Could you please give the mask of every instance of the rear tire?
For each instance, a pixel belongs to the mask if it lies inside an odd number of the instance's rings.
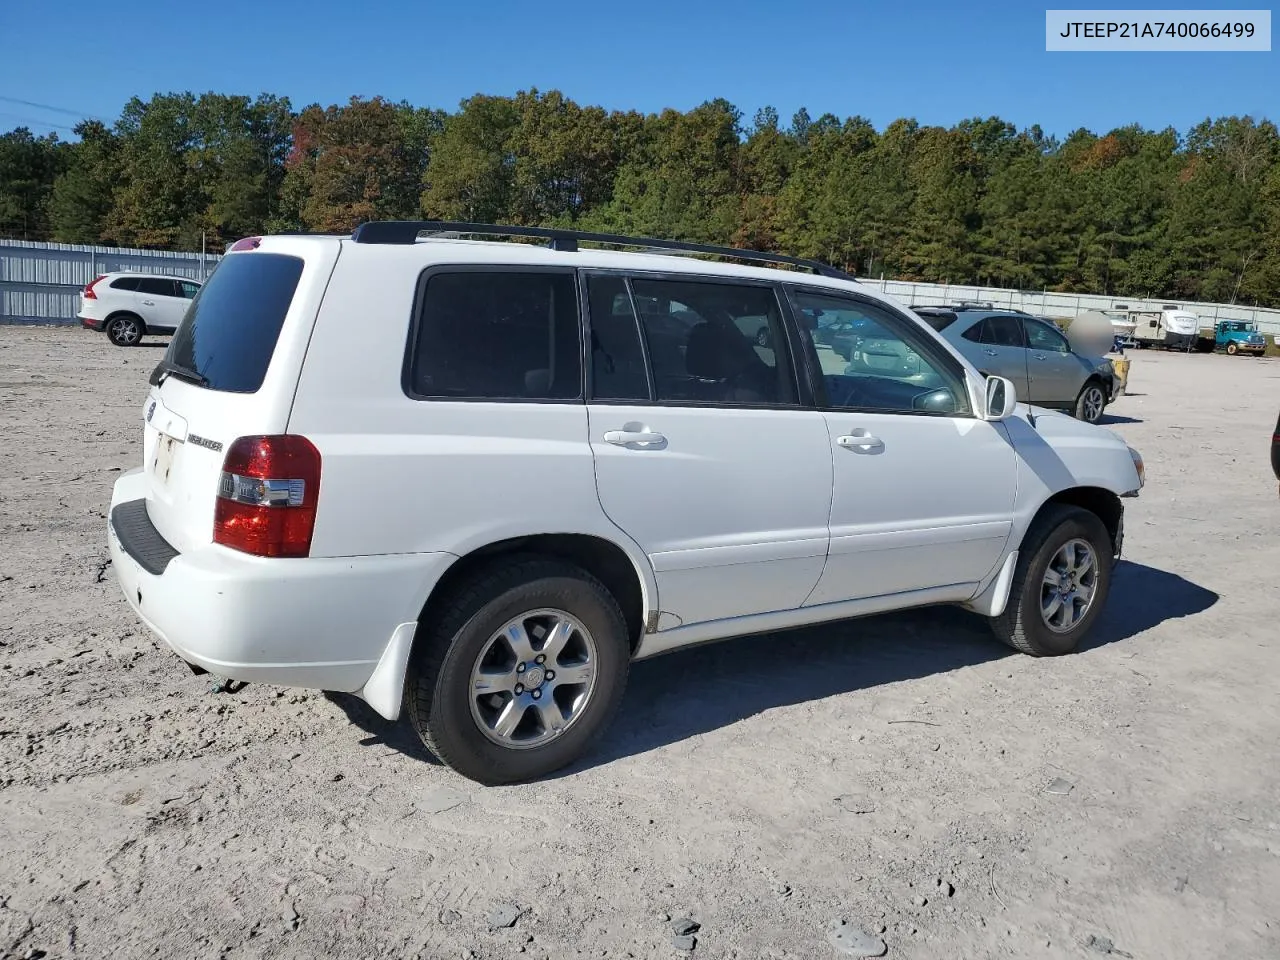
[[[135,346],[141,342],[145,327],[140,318],[127,314],[112,317],[108,322],[105,329],[109,340],[115,345],[121,347]]]
[[[1114,561],[1111,536],[1097,515],[1079,507],[1052,504],[1039,516],[1023,540],[1005,611],[988,622],[998,639],[1017,650],[1033,656],[1055,656],[1073,652],[1095,622],[1107,600]],[[1079,545],[1084,544],[1092,556],[1091,574],[1077,577],[1078,585],[1090,588],[1087,603],[1082,598],[1082,589],[1076,588],[1064,593],[1056,584],[1066,572],[1070,583],[1070,561],[1063,563],[1064,555],[1073,550],[1078,561],[1081,557]]]
[[[1098,381],[1091,380],[1086,382],[1077,398],[1074,408],[1074,416],[1078,419],[1093,424],[1098,423],[1102,417],[1107,404],[1106,392]]]
[[[406,691],[411,721],[426,747],[457,773],[487,786],[531,780],[562,768],[581,757],[610,724],[623,698],[631,653],[625,621],[614,597],[596,578],[572,564],[535,557],[509,559],[485,569],[462,584],[430,616],[434,623],[421,623],[409,666]],[[543,653],[552,643],[559,622],[570,637],[556,652]],[[520,680],[537,679],[525,689]]]

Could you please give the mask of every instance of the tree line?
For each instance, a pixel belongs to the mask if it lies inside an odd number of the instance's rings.
[[[580,105],[558,93],[530,90],[511,97],[476,95],[452,113],[374,98],[295,110],[285,97],[176,93],[130,100],[113,126],[86,119],[71,142],[20,127],[0,136],[0,237],[197,250],[203,234],[213,251],[242,236],[290,230],[346,232],[363,220],[425,218],[558,226],[767,249],[823,260],[863,276],[1280,306],[1280,137],[1273,122],[1235,116],[1207,119],[1185,133],[1128,126],[1102,134],[1077,129],[1062,140],[994,118],[970,119],[947,129],[901,118],[880,131],[862,117],[811,116],[802,108],[785,126],[774,108],[762,109],[749,121],[725,99],[650,115]]]

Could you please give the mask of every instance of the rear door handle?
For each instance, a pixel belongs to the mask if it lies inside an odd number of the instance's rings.
[[[146,300],[142,301],[144,305],[150,306],[155,305],[155,302],[152,300]]]
[[[836,443],[843,448],[859,450],[868,450],[884,447],[884,442],[863,429],[859,428],[849,435],[837,436]]]
[[[662,434],[646,430],[612,430],[606,432],[603,438],[605,442],[630,449],[664,449],[668,441]]]
[[[989,356],[993,357],[997,356],[997,351],[993,349],[984,349],[984,353]]]

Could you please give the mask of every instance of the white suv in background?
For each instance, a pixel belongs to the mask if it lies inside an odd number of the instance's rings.
[[[199,282],[185,278],[137,273],[116,272],[98,276],[80,292],[77,317],[86,328],[104,332],[116,346],[136,346],[145,334],[172,334],[180,323],[187,308],[202,286]]]
[[[534,778],[573,762],[606,727],[622,697],[630,662],[702,642],[932,604],[958,604],[989,617],[998,638],[1034,656],[1073,651],[1101,614],[1123,538],[1123,497],[1136,496],[1144,481],[1141,458],[1110,430],[1017,404],[1009,380],[983,377],[917,315],[832,268],[770,254],[558,231],[431,222],[362,224],[351,237],[273,236],[239,241],[216,267],[154,371],[144,405],[144,464],[117,480],[107,524],[114,574],[135,612],[192,668],[234,679],[353,692],[390,720],[405,707],[427,747],[462,774],[488,785]],[[856,372],[814,341],[815,316],[850,308],[872,317],[912,362]],[[578,247],[587,241],[679,250],[808,269],[782,269]],[[448,232],[544,237],[544,245],[419,236]]]

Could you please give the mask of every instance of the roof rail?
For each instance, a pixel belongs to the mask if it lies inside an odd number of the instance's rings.
[[[413,244],[421,233],[445,233],[538,238],[547,240],[551,249],[570,252],[577,252],[579,242],[585,242],[645,248],[643,252],[658,253],[674,252],[712,255],[756,262],[784,264],[805,268],[820,276],[856,282],[854,277],[836,268],[821,262],[769,252],[653,238],[644,238],[552,228],[445,221],[370,221],[358,225],[352,233],[353,242],[375,244]]]

